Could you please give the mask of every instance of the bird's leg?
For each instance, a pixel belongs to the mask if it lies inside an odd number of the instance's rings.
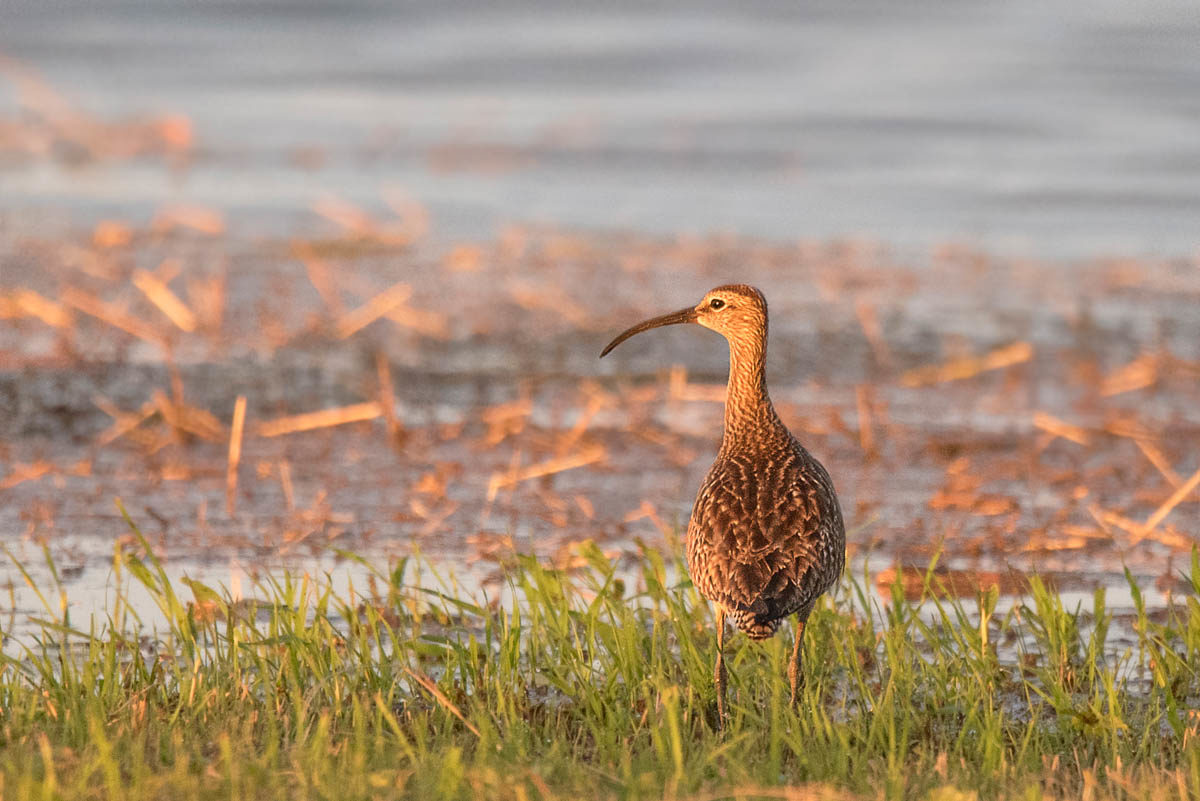
[[[806,622],[797,617],[793,650],[788,669],[788,674],[791,692],[791,701],[793,705],[797,703],[799,691],[804,687],[804,676],[802,670],[801,660],[802,640],[805,628]]]
[[[717,652],[714,675],[717,697],[717,729],[723,729],[725,718],[725,701],[727,673],[723,656],[723,644],[725,629],[725,610],[718,607],[716,611]]]

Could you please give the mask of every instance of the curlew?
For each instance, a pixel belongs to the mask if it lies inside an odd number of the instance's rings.
[[[700,593],[715,606],[717,651],[714,670],[719,726],[724,723],[727,674],[723,653],[726,616],[753,640],[771,638],[787,616],[796,615],[796,631],[788,672],[793,704],[803,683],[801,646],[805,625],[817,599],[838,580],[845,562],[845,537],[842,516],[832,481],[824,467],[801,445],[780,420],[770,400],[764,375],[768,324],[766,299],[758,289],[747,285],[725,285],[709,291],[698,305],[648,320],[625,330],[603,349],[601,358],[631,336],[660,326],[693,322],[722,334],[729,343],[730,363],[724,415],[724,431],[720,450],[696,497],[687,531],[686,555],[689,574]]]

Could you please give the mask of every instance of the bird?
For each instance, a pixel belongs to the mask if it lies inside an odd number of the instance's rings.
[[[729,372],[724,411],[723,435],[717,456],[700,487],[691,511],[686,538],[686,565],[693,584],[715,610],[717,644],[713,677],[717,698],[717,727],[722,728],[725,722],[727,671],[724,658],[725,618],[755,641],[771,638],[786,618],[795,615],[795,636],[788,671],[792,705],[797,703],[804,681],[800,650],[805,626],[817,600],[839,580],[845,564],[845,531],[840,505],[829,472],[800,443],[781,420],[769,398],[765,372],[768,325],[767,299],[759,289],[745,284],[728,284],[711,289],[696,306],[646,320],[620,333],[601,351],[601,358],[634,335],[666,325],[697,324],[725,336],[729,347]]]

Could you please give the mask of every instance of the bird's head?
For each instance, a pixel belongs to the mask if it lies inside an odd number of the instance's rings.
[[[722,334],[732,344],[745,341],[752,342],[765,337],[767,320],[767,307],[765,298],[759,290],[749,285],[735,284],[721,286],[710,290],[696,306],[647,320],[624,331],[604,348],[600,357],[605,356],[618,345],[633,336],[644,331],[663,326],[684,323],[696,323]]]

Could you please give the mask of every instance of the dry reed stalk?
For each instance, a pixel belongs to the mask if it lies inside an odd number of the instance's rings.
[[[845,421],[840,410],[831,406],[826,408],[826,416],[830,430],[839,434],[852,441],[856,440],[856,432],[852,431]]]
[[[412,491],[429,496],[436,500],[444,498],[449,474],[439,466],[434,470],[423,474],[412,487]]]
[[[34,71],[0,55],[0,76],[7,78],[15,88],[17,101],[25,113],[30,129],[36,132],[38,142],[63,140],[92,157],[129,157],[152,150],[177,155],[176,151],[190,148],[192,141],[190,121],[177,115],[165,115],[147,120],[136,120],[112,124],[101,121],[74,107]]]
[[[235,514],[238,477],[238,467],[241,457],[242,444],[246,407],[246,397],[238,394],[235,404],[231,426],[228,455],[226,479],[226,511],[228,516],[232,518]]]
[[[374,237],[379,227],[373,218],[359,207],[341,198],[331,195],[326,195],[312,204],[312,211],[344,229],[347,233],[358,237],[367,238]]]
[[[322,489],[317,491],[311,506],[290,516],[292,521],[298,524],[298,529],[287,530],[284,535],[284,544],[279,549],[280,554],[286,553],[304,542],[314,534],[325,531],[330,540],[340,535],[341,529],[328,530],[330,524],[348,524],[354,521],[354,514],[334,513],[327,501],[327,491]]]
[[[290,513],[294,508],[294,490],[291,475],[290,463],[286,459],[282,459],[279,464],[279,478],[285,501],[286,508]]]
[[[443,259],[443,267],[452,272],[477,272],[484,267],[484,251],[480,246],[471,244],[459,244],[450,250]]]
[[[576,504],[582,513],[589,521],[595,519],[595,510],[594,505],[590,499],[583,495],[578,494],[572,497]]]
[[[550,510],[552,521],[557,527],[565,527],[567,519],[568,500],[554,492],[549,488],[535,485],[531,488],[534,495]]]
[[[153,455],[170,445],[178,442],[177,431],[166,429],[153,429],[149,430],[135,429],[125,434],[126,438],[142,448],[145,455]]]
[[[594,396],[588,396],[575,424],[556,441],[554,448],[557,455],[563,455],[576,444],[586,431],[588,426],[595,415],[603,406],[603,400]]]
[[[708,384],[692,383],[688,382],[686,366],[678,365],[673,365],[668,374],[668,384],[667,397],[672,400],[725,403],[727,386],[723,384]]]
[[[1107,397],[1151,386],[1157,382],[1159,373],[1158,366],[1159,359],[1157,355],[1150,353],[1144,353],[1132,361],[1106,376],[1101,383],[1100,390],[1101,396]]]
[[[154,119],[154,130],[167,154],[176,157],[177,160],[185,156],[192,148],[195,140],[194,127],[190,118],[180,114],[167,114]]]
[[[1086,429],[1073,425],[1045,412],[1038,411],[1033,414],[1033,425],[1037,428],[1047,432],[1057,438],[1063,438],[1080,445],[1086,446],[1090,444],[1090,438]]]
[[[1007,495],[993,494],[985,494],[978,497],[970,507],[971,513],[978,516],[995,516],[1020,511],[1020,505],[1016,499]]]
[[[449,316],[434,309],[422,308],[414,308],[410,306],[402,305],[387,312],[385,316],[390,320],[398,325],[412,330],[422,335],[441,340],[447,340],[450,336]]]
[[[668,400],[680,400],[686,391],[687,383],[687,370],[686,366],[679,364],[672,364],[668,370],[667,397]]]
[[[169,380],[171,391],[171,396],[177,405],[185,402],[184,386],[181,373],[176,363],[173,358],[168,357],[168,366]]]
[[[639,506],[625,515],[622,521],[626,524],[644,519],[649,519],[664,537],[669,540],[674,534],[669,526],[665,524],[654,505],[647,499],[643,499]]]
[[[971,597],[991,587],[995,587],[1001,595],[1020,595],[1028,592],[1028,577],[1011,570],[1007,572],[951,569],[937,569],[933,574],[929,588],[935,596],[960,598]],[[906,600],[918,600],[924,596],[926,569],[901,566],[886,569],[878,573],[875,579],[878,590],[885,595],[898,578]]]
[[[1167,353],[1164,357],[1165,367],[1171,374],[1179,377],[1200,380],[1200,362],[1194,362],[1186,360]]]
[[[368,402],[285,417],[259,423],[256,429],[256,435],[263,437],[271,437],[329,427],[355,422],[374,420],[383,414],[379,401]]]
[[[426,236],[430,227],[430,218],[428,210],[425,206],[406,194],[392,190],[383,192],[384,201],[398,218],[399,223],[391,227],[391,238],[393,242],[405,245],[415,243]]]
[[[488,429],[483,439],[484,445],[491,446],[498,444],[508,437],[522,431],[533,407],[531,398],[526,395],[519,399],[487,408],[482,411],[481,417]]]
[[[649,384],[639,387],[621,388],[620,395],[623,405],[635,406],[641,404],[645,404],[657,401],[660,397],[661,387],[655,384]]]
[[[418,533],[418,537],[427,537],[439,529],[458,509],[458,504],[452,501],[447,501],[434,510],[428,510],[426,514],[422,516],[425,522],[424,526]]]
[[[1022,550],[1038,550],[1049,551],[1075,549],[1090,547],[1099,543],[1111,544],[1114,538],[1111,530],[1104,526],[1092,526],[1054,521],[1045,527],[1040,527],[1032,531],[1028,539],[1022,546]],[[1092,516],[1096,518],[1101,511],[1097,509]]]
[[[1189,479],[1176,489],[1174,493],[1156,509],[1144,523],[1138,527],[1131,541],[1131,545],[1136,544],[1147,537],[1163,520],[1180,503],[1200,485],[1200,468]]]
[[[325,260],[318,256],[309,244],[297,242],[293,247],[293,254],[304,264],[309,281],[317,292],[330,315],[335,318],[341,318],[344,314],[344,307],[330,270]]]
[[[50,121],[79,118],[83,113],[76,109],[35,70],[10,57],[0,55],[0,74],[12,83],[17,93],[17,98],[21,106],[37,115]]]
[[[1112,540],[1111,535],[1103,530],[1087,526],[1072,524],[1063,524],[1059,528],[1063,533],[1069,537],[1088,540]]]
[[[1177,488],[1182,485],[1183,479],[1176,473],[1160,450],[1150,441],[1140,438],[1133,438],[1135,444],[1172,487]]]
[[[484,525],[489,518],[491,513],[494,499],[500,488],[498,485],[493,486],[493,484],[502,473],[495,473],[490,477],[487,498],[480,516],[480,525]],[[507,474],[514,475],[519,471],[524,453],[522,447],[514,447],[510,460]]]
[[[99,298],[75,287],[68,286],[63,292],[61,298],[62,302],[127,333],[166,350],[168,346],[167,337],[154,326]]]
[[[217,275],[209,277],[187,279],[187,292],[190,308],[197,310],[196,314],[200,327],[215,334],[221,331],[227,299],[226,294],[226,274],[222,272]]]
[[[591,562],[589,555],[583,552],[581,542],[570,540],[560,543],[550,558],[554,569],[564,571],[574,571],[588,567]],[[602,549],[601,553],[607,560],[615,560],[621,556],[621,551],[614,549]],[[583,599],[590,601],[596,597],[596,592],[585,589],[581,594]]]
[[[211,412],[182,402],[170,400],[161,390],[156,390],[152,393],[151,400],[167,424],[176,431],[185,432],[206,440],[217,442],[223,441],[226,435],[224,427]]]
[[[350,240],[369,241],[406,248],[428,231],[428,213],[418,204],[412,203],[406,210],[397,204],[388,203],[401,218],[397,223],[384,224],[360,207],[340,197],[328,195],[315,202],[312,206],[313,211],[341,228]]]
[[[864,453],[872,457],[875,453],[875,444],[872,424],[871,405],[871,399],[872,389],[868,385],[858,384],[855,389],[857,413],[858,417],[860,446]]]
[[[1169,524],[1163,524],[1146,536],[1159,544],[1164,545],[1177,551],[1187,552],[1196,546],[1196,539],[1194,534],[1187,534],[1179,531]]]
[[[1096,538],[1083,537],[1068,535],[1057,535],[1050,539],[1043,533],[1037,533],[1020,545],[1020,550],[1024,552],[1039,552],[1073,550],[1080,550],[1088,547],[1094,542]],[[1107,535],[1104,540],[1112,540]]]
[[[161,208],[156,214],[151,224],[152,229],[159,232],[165,232],[178,227],[184,227],[213,236],[222,234],[225,229],[224,215],[218,209],[192,205],[178,205]]]
[[[184,271],[183,264],[179,258],[165,258],[154,271],[152,274],[165,284],[169,284],[181,275]]]
[[[398,445],[403,435],[403,428],[396,414],[394,391],[390,369],[390,365],[386,356],[382,351],[377,351],[376,356],[376,362],[377,374],[380,386],[380,396],[379,401],[387,429],[390,442],[394,445]]]
[[[124,247],[130,244],[133,239],[134,232],[126,223],[116,220],[102,220],[94,226],[92,240],[96,248],[104,249]]]
[[[113,261],[105,255],[92,249],[79,246],[69,243],[63,243],[60,247],[60,258],[63,266],[75,270],[100,281],[108,283],[119,280],[123,273]]]
[[[858,321],[871,348],[876,361],[884,369],[892,367],[892,356],[880,324],[875,306],[865,301],[858,301],[855,306],[855,310]]]
[[[969,357],[955,360],[939,365],[922,367],[906,371],[901,377],[901,384],[910,387],[918,387],[973,377],[983,372],[999,369],[1026,362],[1033,358],[1034,349],[1029,342],[1018,342],[994,350],[981,357]]]
[[[407,666],[403,666],[403,670],[421,686],[426,690],[445,708],[453,714],[477,737],[482,737],[479,729],[466,718],[460,710],[437,686],[431,679],[414,671]]]
[[[1090,504],[1087,508],[1088,512],[1105,531],[1112,534],[1114,527],[1132,535],[1136,535],[1142,524],[1114,511],[1105,509],[1095,504]]]
[[[131,433],[143,423],[152,418],[158,411],[157,406],[150,402],[145,403],[137,413],[131,413],[122,411],[102,397],[95,397],[92,401],[115,421],[94,440],[98,446],[104,446]]]
[[[183,301],[158,277],[140,268],[133,273],[132,282],[172,323],[184,332],[194,332],[197,326],[196,317]]]
[[[412,295],[412,289],[408,284],[401,282],[394,285],[373,297],[356,309],[343,315],[335,324],[335,330],[338,338],[345,339],[404,303]]]
[[[1108,420],[1103,427],[1106,432],[1119,437],[1137,440],[1141,439],[1148,440],[1157,440],[1160,434],[1137,419],[1126,416]]]
[[[521,468],[511,468],[507,471],[493,474],[489,481],[487,495],[488,503],[492,502],[500,489],[513,486],[530,479],[556,474],[600,461],[607,455],[607,450],[601,445],[593,445],[575,454],[553,458]]]
[[[499,563],[509,560],[516,552],[516,545],[511,535],[503,535],[495,532],[477,531],[466,536],[466,542],[473,547],[473,551],[468,557],[468,562],[473,563],[483,560]]]
[[[563,288],[558,286],[542,287],[523,282],[512,282],[508,287],[509,294],[518,305],[527,310],[544,310],[556,313],[575,326],[583,326],[592,319],[592,315],[587,308],[570,297]]]
[[[589,398],[595,398],[599,402],[606,406],[610,406],[615,405],[619,397],[617,393],[608,391],[595,380],[586,378],[581,380],[578,385],[579,392],[583,395]]]
[[[9,489],[27,481],[36,480],[50,473],[56,469],[54,464],[43,459],[27,465],[18,464],[11,471],[0,483],[0,490]]]
[[[34,291],[26,289],[18,289],[6,296],[0,296],[0,318],[17,319],[23,317],[31,317],[36,318],[51,326],[61,328],[69,328],[72,323],[71,313],[59,303],[48,299]]]

